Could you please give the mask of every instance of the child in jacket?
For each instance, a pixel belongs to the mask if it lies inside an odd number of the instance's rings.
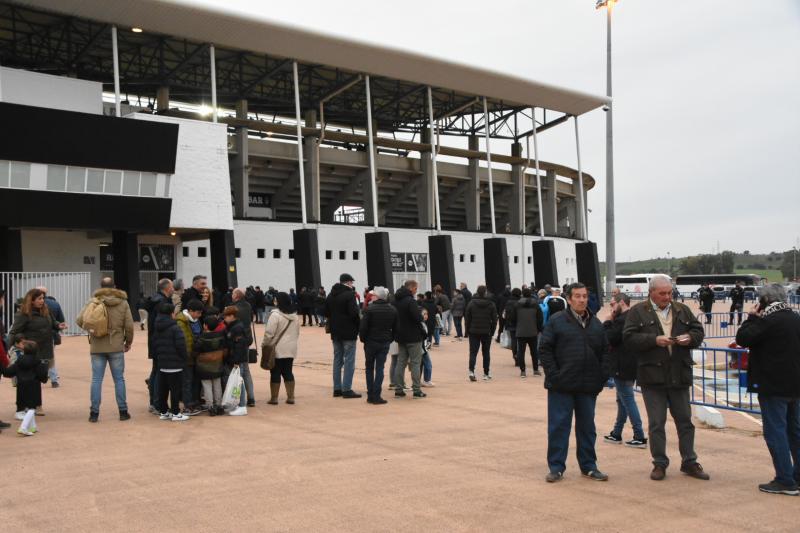
[[[38,430],[35,420],[36,408],[42,404],[41,384],[47,382],[48,376],[48,365],[38,357],[38,345],[33,341],[24,340],[22,344],[22,352],[15,361],[4,370],[4,375],[17,378],[16,400],[18,413],[23,413],[21,425],[17,431],[20,436],[33,436]]]

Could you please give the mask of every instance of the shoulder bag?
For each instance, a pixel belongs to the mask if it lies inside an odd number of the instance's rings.
[[[275,364],[276,348],[282,337],[287,330],[292,321],[286,318],[287,322],[284,328],[273,338],[271,342],[262,344],[262,353],[261,368],[265,370],[272,370]]]

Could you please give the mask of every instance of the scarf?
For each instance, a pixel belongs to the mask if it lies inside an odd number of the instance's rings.
[[[762,318],[765,318],[770,315],[776,312],[784,310],[791,310],[788,304],[784,302],[774,302],[765,308],[762,314]]]

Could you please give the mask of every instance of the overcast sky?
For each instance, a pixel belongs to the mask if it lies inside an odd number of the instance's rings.
[[[729,0],[662,1],[621,0],[614,9],[613,52],[617,261],[713,252],[716,248],[770,252],[792,248],[800,237],[800,0],[733,1]],[[459,1],[407,0],[403,2],[305,0],[301,2],[264,2],[252,0],[227,0],[229,6],[261,13],[270,18],[335,34],[468,63],[597,94],[605,94],[606,23],[604,11],[594,11],[594,0],[531,0]],[[605,113],[596,110],[581,119],[582,166],[597,179],[598,185],[589,193],[589,231],[603,259],[605,252]],[[541,159],[576,166],[574,130],[565,124],[540,136]]]

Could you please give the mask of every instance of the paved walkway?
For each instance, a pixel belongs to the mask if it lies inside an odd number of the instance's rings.
[[[0,523],[5,531],[442,531],[798,531],[800,499],[758,493],[756,485],[772,478],[771,462],[756,422],[734,413],[727,413],[728,430],[697,429],[697,451],[712,481],[696,481],[671,468],[665,482],[650,482],[648,451],[598,443],[599,466],[611,476],[608,484],[581,479],[572,452],[564,481],[546,485],[546,397],[541,378],[520,379],[508,351],[492,346],[494,381],[471,383],[466,380],[466,345],[447,338],[433,353],[435,387],[424,400],[390,398],[388,406],[371,406],[361,400],[331,399],[330,345],[321,328],[303,328],[297,368],[297,405],[266,406],[267,373],[255,368],[257,405],[246,418],[197,416],[185,423],[162,422],[148,413],[144,380],[149,370],[142,331],[127,359],[126,373],[132,421],[118,422],[110,374],[106,378],[100,423],[88,424],[90,369],[86,338],[69,338],[58,348],[57,359],[62,381],[61,389],[43,388],[46,416],[38,418],[41,433],[26,439],[7,429],[0,436],[3,457]],[[613,393],[607,390],[599,396],[597,414],[599,437],[609,431],[616,411]],[[6,378],[0,382],[0,418],[13,418],[14,390]],[[363,352],[359,346],[356,389],[364,391]],[[669,451],[675,463],[679,462],[674,428],[669,425]]]

